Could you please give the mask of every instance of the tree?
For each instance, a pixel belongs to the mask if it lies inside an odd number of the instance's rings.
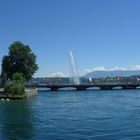
[[[12,42],[14,43],[10,45],[9,50],[9,54],[3,57],[2,62],[2,73],[6,73],[8,79],[12,79],[12,78],[15,72],[16,73],[21,73],[23,76],[27,81],[31,79],[33,75],[38,69],[38,65],[36,63],[36,55],[32,52],[31,48],[27,45],[25,45],[19,41],[14,41],[16,42]]]

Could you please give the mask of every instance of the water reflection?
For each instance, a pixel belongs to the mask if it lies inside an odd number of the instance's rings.
[[[12,101],[4,103],[3,102],[2,108],[3,108],[1,113],[3,113],[2,117],[3,116],[4,117],[2,121],[3,125],[2,126],[2,132],[5,140],[6,139],[14,140],[25,139],[32,139],[34,128],[32,122],[33,113],[31,109],[30,103],[29,101],[21,100],[23,101],[19,100],[21,101]]]

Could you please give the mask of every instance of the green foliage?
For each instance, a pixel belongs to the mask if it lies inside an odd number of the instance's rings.
[[[20,83],[16,82],[12,82],[11,84],[7,85],[6,86],[4,90],[4,92],[5,94],[14,96],[15,95],[25,95],[25,88],[22,83],[18,82]]]
[[[14,81],[24,83],[25,79],[22,73],[14,73],[13,76],[13,78],[12,78]]]
[[[11,83],[7,85],[6,86],[4,90],[4,93],[8,95],[25,95],[25,89],[24,84],[25,78],[24,78],[22,73],[14,73],[13,75],[13,79],[12,83]]]
[[[8,73],[7,74],[7,78],[11,79],[13,78],[13,74],[16,73],[22,73],[23,75],[26,80],[30,80],[31,79],[33,74],[38,70],[38,65],[36,63],[36,55],[32,52],[31,48],[27,45],[25,45],[19,41],[17,41],[12,44],[11,45],[9,48],[9,54],[3,57],[2,62],[2,72]]]

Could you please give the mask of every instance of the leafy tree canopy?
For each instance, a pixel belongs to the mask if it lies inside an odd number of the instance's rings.
[[[32,52],[31,48],[27,45],[25,45],[19,41],[14,41],[16,42],[12,42],[14,43],[10,45],[9,50],[9,54],[3,57],[2,62],[2,74],[6,73],[7,77],[7,78],[12,79],[12,78],[15,72],[16,73],[21,73],[26,80],[30,80],[35,72],[38,70],[38,65],[36,63],[36,55]]]

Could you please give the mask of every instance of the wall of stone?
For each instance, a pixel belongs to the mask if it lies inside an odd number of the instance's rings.
[[[35,88],[28,88],[30,89],[26,89],[26,93],[27,97],[29,97],[37,95],[37,89]]]

